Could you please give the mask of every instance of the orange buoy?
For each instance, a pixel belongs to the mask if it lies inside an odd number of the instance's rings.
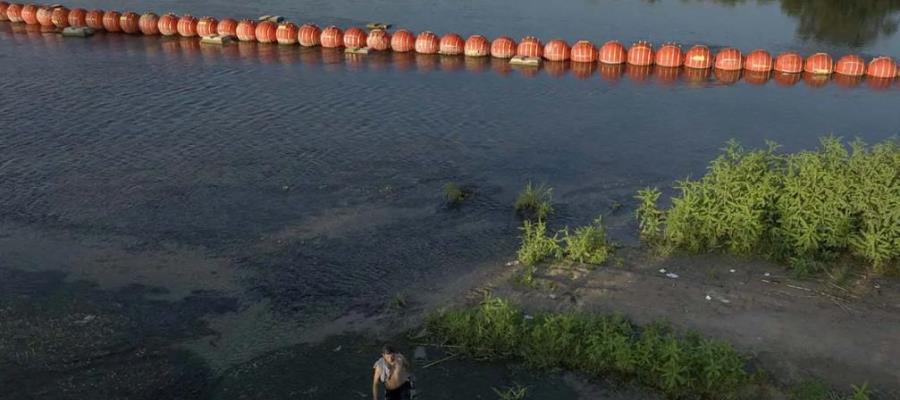
[[[159,17],[158,25],[158,29],[161,34],[165,36],[173,36],[178,34],[178,26],[179,18],[173,13],[169,13]]]
[[[433,32],[429,31],[425,31],[418,34],[416,38],[415,45],[415,51],[420,54],[434,54],[438,52],[440,43],[438,38]]]
[[[823,74],[830,75],[833,71],[833,61],[830,55],[823,53],[817,53],[810,56],[805,60],[803,70],[806,72],[814,74]]]
[[[773,73],[775,82],[778,86],[787,87],[793,86],[799,82],[802,78],[802,75],[799,73],[795,73],[777,72]]]
[[[753,85],[763,85],[767,83],[770,77],[772,71],[756,71],[745,69],[743,78],[746,83]]]
[[[603,44],[599,50],[599,54],[598,58],[600,63],[609,64],[622,64],[627,62],[628,58],[628,52],[622,44],[617,41],[608,41]]]
[[[390,49],[391,45],[391,35],[386,30],[380,29],[373,29],[368,34],[366,42],[366,46],[373,50],[380,51],[386,51]]]
[[[256,42],[256,31],[257,25],[255,21],[245,19],[240,21],[239,22],[236,28],[236,35],[239,41],[252,42]]]
[[[321,29],[317,25],[313,24],[304,24],[299,28],[298,35],[298,42],[301,46],[308,47],[318,46],[320,43]]]
[[[104,29],[103,22],[103,17],[105,13],[103,10],[96,9],[87,12],[85,18],[85,22],[87,27],[97,30]]]
[[[744,69],[756,72],[770,72],[773,68],[773,60],[771,56],[767,51],[761,49],[757,49],[750,52],[746,57],[744,61]],[[766,80],[768,80],[767,76]]]
[[[516,54],[517,56],[530,57],[542,57],[543,47],[539,39],[532,36],[527,36],[522,38],[517,47]]]
[[[68,17],[70,10],[65,7],[57,7],[52,10],[51,15],[51,20],[52,24],[58,28],[64,28],[69,26]]]
[[[120,16],[120,20],[119,24],[122,31],[127,34],[135,34],[140,32],[140,27],[139,23],[140,17],[139,15],[133,12],[125,12]]]
[[[555,39],[548,42],[543,49],[543,54],[544,58],[550,61],[567,61],[570,57],[571,51],[569,45],[564,41],[559,39]]]
[[[400,29],[394,33],[391,38],[391,47],[392,51],[397,52],[409,52],[415,49],[415,37],[413,33],[409,31],[404,29]]]
[[[220,36],[229,36],[236,37],[238,21],[234,19],[230,18],[225,18],[217,22],[216,29],[216,33]]]
[[[465,43],[459,35],[455,33],[447,33],[442,36],[439,42],[439,53],[443,55],[458,55],[463,54],[465,47]]]
[[[21,16],[21,12],[24,6],[22,4],[14,3],[10,4],[6,10],[6,15],[9,21],[14,22],[24,22]]]
[[[299,30],[296,24],[288,22],[289,23],[285,23],[279,24],[276,30],[276,39],[277,43],[284,45],[292,45],[297,43]]]
[[[790,74],[796,74],[803,71],[803,59],[797,52],[783,52],[776,57],[773,69],[778,72]]]
[[[121,30],[120,22],[121,18],[121,13],[114,11],[110,10],[105,12],[102,19],[103,27],[107,32],[120,32]]]
[[[596,47],[590,41],[584,40],[579,40],[570,48],[570,58],[572,62],[579,63],[592,63],[597,60],[599,53]]]
[[[29,25],[37,25],[38,23],[37,16],[38,6],[31,4],[27,4],[22,7],[20,14],[22,22],[23,22]]]
[[[327,48],[338,48],[343,46],[343,30],[334,26],[328,26],[321,32],[320,39],[321,46]]]
[[[10,5],[8,2],[4,1],[0,1],[0,21],[8,21],[9,19],[7,15],[7,11]]]
[[[734,48],[725,48],[716,53],[714,68],[726,71],[738,71],[742,69],[742,56],[740,51]]]
[[[218,19],[208,16],[204,16],[199,19],[197,24],[196,31],[198,36],[202,37],[213,36],[218,34]]]
[[[158,26],[159,22],[159,16],[153,13],[146,13],[140,16],[138,23],[139,27],[142,34],[147,35],[159,35],[159,30]]]
[[[256,26],[255,30],[255,34],[256,40],[260,43],[275,43],[277,40],[276,34],[277,30],[277,26],[274,22],[268,21],[260,21]]]
[[[727,85],[733,84],[740,80],[741,74],[741,69],[731,70],[724,69],[718,68],[714,68],[714,75],[716,80]]]
[[[627,53],[627,63],[636,66],[646,66],[654,64],[654,51],[651,44],[645,41],[639,41],[634,43]],[[601,51],[601,57],[602,55],[602,49]]]
[[[666,68],[673,68],[680,67],[683,63],[683,59],[684,57],[680,46],[674,43],[666,43],[660,47],[660,49],[656,52],[655,61],[656,65]],[[657,74],[658,78],[659,74]]]
[[[344,33],[343,37],[343,41],[344,47],[349,48],[360,48],[365,47],[367,40],[367,33],[363,30],[356,27],[352,27],[347,29]]]
[[[708,69],[712,67],[713,63],[713,58],[710,50],[707,46],[701,45],[696,45],[687,51],[684,60],[684,66],[688,68],[697,69]]]
[[[198,19],[189,14],[185,14],[178,20],[177,29],[179,35],[183,37],[192,37],[197,36],[197,26],[199,22]]]
[[[492,40],[490,52],[492,57],[504,59],[511,58],[516,55],[517,46],[514,40],[506,36],[502,36]]]
[[[834,72],[837,74],[854,77],[865,75],[866,65],[865,60],[861,57],[857,55],[845,55],[836,61],[834,68]]]
[[[52,17],[52,10],[48,7],[43,6],[38,8],[36,13],[36,17],[38,24],[45,27],[49,27],[53,26]]]
[[[898,67],[896,62],[892,58],[883,56],[874,58],[868,65],[866,71],[866,75],[871,78],[892,79],[896,77],[898,73]]]
[[[486,56],[490,54],[490,44],[487,39],[483,36],[475,34],[471,36],[466,40],[464,48],[464,55],[471,57],[482,57]]]
[[[87,10],[80,8],[75,8],[70,11],[67,18],[67,22],[69,26],[76,27],[87,27],[86,18]]]

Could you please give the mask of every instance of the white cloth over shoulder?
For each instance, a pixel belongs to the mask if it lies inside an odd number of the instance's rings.
[[[373,368],[378,369],[379,367],[381,372],[380,377],[381,382],[385,382],[389,379],[390,375],[390,367],[383,357],[380,357],[374,364]]]

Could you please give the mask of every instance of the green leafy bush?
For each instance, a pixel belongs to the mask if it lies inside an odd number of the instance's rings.
[[[532,222],[527,220],[523,223],[520,249],[517,251],[518,260],[527,266],[532,266],[548,259],[557,259],[561,256],[562,252],[557,235],[550,237],[547,234],[546,223],[542,220]]]
[[[552,189],[544,184],[536,186],[529,182],[519,195],[514,205],[516,212],[527,219],[542,221],[546,219],[553,211],[552,202]]]
[[[567,228],[562,231],[562,240],[564,244],[564,257],[570,261],[586,264],[601,264],[607,259],[611,252],[611,248],[607,241],[606,231],[602,224],[602,218],[597,218],[592,225],[585,226],[576,228],[571,235]]]
[[[526,220],[520,229],[522,233],[520,247],[517,253],[518,259],[521,263],[527,266],[532,266],[545,261],[565,259],[574,262],[586,264],[602,264],[612,252],[612,246],[607,242],[606,231],[602,224],[602,220],[598,217],[592,225],[583,226],[571,231],[566,227],[549,237],[546,224],[542,219],[535,222]]]

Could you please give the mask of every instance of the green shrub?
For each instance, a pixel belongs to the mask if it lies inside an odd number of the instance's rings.
[[[453,182],[450,182],[445,185],[444,190],[444,198],[447,203],[451,205],[457,205],[461,203],[468,197],[468,193],[461,187],[457,184]]]
[[[532,222],[527,220],[523,223],[520,249],[517,252],[518,259],[521,263],[527,266],[532,266],[548,259],[557,259],[561,257],[562,249],[560,246],[558,236],[548,237],[547,232],[546,223],[542,220]]]
[[[611,248],[607,241],[605,228],[603,227],[601,218],[597,218],[592,225],[585,226],[576,228],[572,235],[567,228],[562,231],[563,236],[562,240],[565,246],[564,250],[564,254],[567,259],[571,261],[586,264],[601,264],[608,258],[611,252]]]
[[[788,263],[802,274],[820,268],[817,262],[830,260],[843,253],[850,252],[868,261],[876,272],[883,272],[900,258],[900,148],[893,139],[868,148],[862,141],[853,141],[848,148],[837,138],[830,137],[821,139],[821,148],[816,151],[803,151],[791,154],[778,154],[776,145],[770,143],[767,149],[747,151],[731,140],[722,155],[712,161],[706,174],[698,180],[685,179],[675,184],[680,194],[672,198],[672,206],[666,211],[657,210],[659,191],[652,189],[639,190],[637,197],[641,202],[637,212],[642,240],[649,243],[660,241],[672,246],[696,252],[721,250],[736,254],[762,253]]]
[[[553,212],[552,201],[552,189],[544,184],[536,186],[529,182],[519,195],[514,205],[516,212],[527,219],[543,221]]]

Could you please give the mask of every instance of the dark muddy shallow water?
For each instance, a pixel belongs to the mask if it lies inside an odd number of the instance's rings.
[[[559,224],[582,224],[602,213],[615,240],[633,244],[632,195],[637,188],[698,174],[730,137],[754,147],[772,139],[791,149],[813,147],[819,136],[830,134],[876,141],[900,133],[900,86],[863,83],[849,89],[844,82],[753,85],[746,78],[728,86],[718,77],[671,76],[662,71],[618,71],[619,80],[606,73],[545,66],[539,73],[449,58],[383,55],[349,59],[339,53],[243,44],[226,49],[201,47],[188,41],[101,34],[89,40],[67,40],[0,21],[0,259],[8,327],[1,344],[34,353],[4,358],[0,371],[31,371],[12,382],[19,396],[79,397],[76,384],[106,387],[109,398],[125,394],[138,375],[118,374],[119,384],[107,380],[117,364],[132,362],[142,347],[157,350],[151,369],[164,377],[142,386],[144,392],[187,398],[222,395],[223,378],[273,352],[304,353],[299,343],[334,332],[379,313],[398,293],[416,300],[442,291],[468,272],[499,265],[514,255],[518,222],[509,206],[527,180],[545,181],[555,188]],[[899,2],[780,1],[767,2],[657,1],[492,2],[484,3],[390,1],[284,2],[73,2],[66,5],[238,17],[274,13],[296,20],[347,26],[381,19],[409,29],[566,39],[675,41],[754,49],[900,55],[896,31]],[[59,343],[77,342],[77,330],[95,325],[115,336],[93,349],[74,346],[67,360],[40,362]],[[476,187],[476,198],[454,211],[442,206],[442,187],[451,181]],[[360,370],[359,391],[365,393],[371,356],[361,366],[349,358],[328,367]],[[279,382],[258,378],[246,384],[263,392],[282,393]],[[32,313],[34,298],[46,304]],[[46,333],[24,339],[29,329]]]

